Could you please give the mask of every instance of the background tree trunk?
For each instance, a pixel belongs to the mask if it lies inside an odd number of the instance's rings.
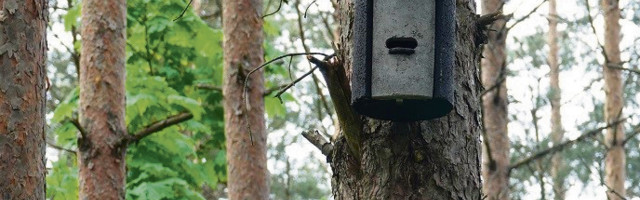
[[[505,199],[509,199],[509,169],[510,159],[509,154],[510,146],[508,134],[508,107],[506,81],[507,76],[506,59],[506,39],[507,33],[505,28],[506,20],[500,19],[491,24],[490,29],[497,31],[490,31],[488,35],[488,41],[483,51],[482,68],[482,80],[484,87],[488,90],[482,99],[483,109],[483,117],[485,133],[483,151],[483,164],[482,173],[484,182],[483,189],[484,193],[488,196],[488,200]],[[488,14],[501,12],[504,0],[482,0],[482,14]]]
[[[2,3],[2,8],[0,20],[0,141],[0,199],[45,199],[45,104],[47,83],[45,66],[47,45],[46,39],[47,13],[47,1],[41,0],[28,1],[12,0],[7,0]]]
[[[551,140],[555,146],[563,141],[564,133],[561,119],[561,89],[559,85],[559,72],[558,49],[558,36],[557,32],[558,16],[556,9],[556,0],[549,0],[549,13],[548,17],[549,25],[548,39],[547,40],[549,47],[548,63],[550,67],[550,93],[549,97],[551,106]],[[563,158],[561,154],[557,153],[552,156],[551,174],[553,181],[553,185],[554,199],[559,200],[563,200],[565,197],[565,193],[563,169]]]
[[[457,32],[456,49],[455,84],[455,109],[448,115],[439,119],[419,122],[401,123],[354,117],[358,123],[347,123],[340,117],[342,112],[350,112],[337,105],[342,101],[349,102],[349,99],[336,99],[333,83],[328,83],[333,101],[340,119],[341,133],[334,142],[335,147],[331,155],[331,166],[333,170],[332,185],[333,193],[336,199],[481,199],[480,158],[480,146],[479,139],[481,130],[479,93],[480,85],[478,74],[478,62],[479,56],[475,42],[476,27],[473,3],[466,0],[457,0]],[[339,4],[340,39],[337,69],[350,73],[351,65],[352,38],[353,32],[351,24],[354,17],[353,0],[341,0]],[[355,126],[352,124],[364,124],[355,128],[363,130],[359,141],[360,150],[356,156],[347,143],[346,134],[352,134],[346,126]]]
[[[242,100],[244,83],[249,71],[263,63],[262,4],[262,0],[223,0],[224,64],[224,81],[223,86],[225,117],[225,128],[228,168],[228,185],[229,198],[234,200],[249,199],[269,199],[268,172],[266,151],[267,151],[263,93],[264,93],[264,79],[262,70],[253,73],[248,81],[247,94],[247,100]]]
[[[125,182],[126,174],[125,166],[126,140],[127,132],[125,122],[125,61],[126,0],[83,0],[82,5],[82,47],[80,69],[80,123],[85,132],[78,140],[79,154],[78,158],[80,190],[79,195],[80,199],[125,199]]]
[[[618,0],[602,0],[601,4],[604,15],[605,37],[604,44],[606,59],[604,67],[605,91],[606,96],[605,109],[605,119],[607,123],[612,123],[618,121],[622,115],[623,105],[623,91],[620,71],[608,66],[617,66],[621,65],[620,50],[619,45],[621,37],[619,20],[620,18],[620,10]],[[607,149],[605,164],[605,184],[609,187],[607,193],[608,198],[612,200],[623,199],[626,193],[624,185],[626,176],[626,160],[624,146],[625,135],[622,122],[606,130],[605,142]]]

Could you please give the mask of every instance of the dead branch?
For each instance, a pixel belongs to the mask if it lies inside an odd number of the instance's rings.
[[[500,10],[498,12],[487,14],[480,16],[477,20],[477,26],[480,27],[485,27],[491,24],[500,19],[504,19],[505,17]]]
[[[328,157],[330,157],[333,150],[334,146],[329,142],[317,131],[303,131],[302,134],[307,140],[320,150],[321,150],[322,154]]]
[[[148,125],[143,129],[137,132],[129,137],[127,142],[131,144],[131,143],[135,143],[146,137],[162,130],[169,127],[180,123],[189,120],[193,118],[193,115],[190,113],[181,113],[176,115],[168,117],[167,119],[152,123],[152,124]]]
[[[584,141],[589,138],[593,137],[602,131],[625,121],[628,118],[625,118],[594,130],[592,130],[582,135],[575,139],[564,142],[542,151],[538,152],[527,158],[521,160],[517,162],[509,167],[509,171],[520,167],[524,165],[528,165],[531,162],[550,154],[552,155],[569,147],[576,143]]]
[[[351,94],[350,86],[346,72],[342,64],[339,61],[329,62],[328,58],[323,61],[313,57],[308,57],[309,61],[319,66],[320,73],[322,73],[328,88],[330,96],[334,106],[339,123],[338,123],[343,134],[351,151],[358,161],[360,158],[360,149],[363,123],[359,114],[358,115],[350,104]]]

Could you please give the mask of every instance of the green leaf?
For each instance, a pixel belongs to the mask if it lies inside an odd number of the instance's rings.
[[[78,27],[78,23],[81,13],[81,6],[79,5],[74,5],[74,7],[68,10],[66,14],[65,16],[64,14],[64,22],[65,30],[67,31],[71,31],[72,29],[72,27]]]
[[[284,117],[286,114],[286,109],[284,105],[276,98],[268,97],[264,99],[265,101],[265,109],[269,117]]]
[[[65,98],[58,106],[54,111],[54,115],[52,119],[52,122],[56,123],[60,123],[61,122],[66,118],[71,118],[74,110],[78,107],[77,103],[79,98],[79,89],[75,88],[72,92],[68,94]]]
[[[178,105],[190,111],[191,114],[193,114],[195,120],[200,120],[202,115],[204,111],[199,102],[193,99],[187,97],[175,95],[169,95],[168,98],[169,103],[172,104]]]

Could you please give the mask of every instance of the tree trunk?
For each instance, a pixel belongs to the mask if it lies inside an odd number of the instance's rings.
[[[332,183],[333,194],[336,199],[481,199],[480,158],[480,146],[479,139],[481,130],[479,93],[480,85],[478,74],[478,62],[479,56],[475,39],[476,29],[474,9],[475,5],[467,0],[457,0],[457,27],[456,54],[457,58],[454,75],[456,81],[455,98],[455,108],[451,113],[443,118],[427,121],[405,123],[375,120],[358,116],[354,113],[344,114],[353,111],[348,105],[348,98],[339,99],[336,88],[341,86],[328,81],[328,85],[340,122],[341,132],[334,142],[334,147],[330,157],[333,172]],[[353,30],[351,24],[354,18],[354,0],[341,0],[339,6],[340,38],[338,60],[332,68],[339,72],[350,74]],[[349,93],[348,84],[341,89]],[[358,136],[348,140],[355,132]],[[350,121],[349,115],[357,116]]]
[[[224,0],[223,4],[224,62],[224,81],[223,86],[225,117],[225,128],[228,168],[228,186],[229,198],[234,200],[249,199],[269,199],[268,173],[266,151],[267,151],[263,96],[264,90],[264,79],[262,70],[255,71],[248,80],[246,101],[243,97],[244,83],[249,71],[263,63],[262,5],[262,0]]]
[[[548,41],[549,48],[548,63],[550,67],[550,97],[549,95],[551,106],[551,140],[555,146],[563,142],[564,133],[561,118],[561,89],[559,85],[559,72],[557,30],[558,16],[556,9],[556,0],[549,0],[549,13],[548,18],[549,24]],[[553,181],[553,185],[554,199],[559,200],[565,199],[564,177],[563,173],[564,169],[563,159],[561,154],[553,154],[552,159],[551,174]]]
[[[14,0],[1,1],[2,7],[0,14],[0,75],[0,199],[45,199],[45,102],[47,82],[45,65],[47,45],[46,39],[47,13],[47,1],[41,0],[28,1]]]
[[[604,45],[606,57],[606,62],[604,66],[605,92],[606,96],[605,109],[605,119],[607,123],[612,123],[619,120],[622,114],[623,104],[623,91],[620,71],[608,66],[618,66],[622,64],[620,56],[620,50],[619,45],[621,37],[619,20],[620,18],[620,10],[618,0],[602,0],[601,4],[604,14],[605,36]],[[605,143],[608,149],[606,154],[605,165],[605,183],[609,189],[607,193],[608,198],[613,200],[622,199],[626,193],[624,185],[626,176],[626,170],[625,166],[626,160],[624,146],[625,135],[622,122],[608,129],[605,138]]]
[[[78,140],[79,154],[78,158],[80,186],[79,199],[125,199],[125,159],[127,130],[125,124],[125,61],[126,0],[83,0],[82,5],[82,43],[80,79],[80,123],[84,130]]]
[[[506,81],[507,74],[506,63],[506,37],[507,33],[504,27],[506,22],[504,19],[499,19],[490,26],[490,29],[497,31],[490,31],[488,35],[488,42],[485,46],[483,54],[482,64],[482,79],[484,87],[488,90],[482,99],[483,109],[483,116],[485,133],[483,151],[483,178],[484,182],[483,189],[489,200],[503,199],[509,199],[509,169],[510,159],[509,154],[510,146],[507,127],[508,123],[508,107]],[[502,11],[503,0],[482,0],[482,14],[489,14]]]

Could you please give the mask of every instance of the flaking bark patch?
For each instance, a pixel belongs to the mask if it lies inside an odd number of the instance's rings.
[[[46,17],[42,17],[37,13],[46,13],[46,7],[33,7],[33,2],[45,5],[44,0],[21,1],[13,0],[1,1],[0,18],[0,170],[0,193],[3,199],[45,199],[45,147],[44,136],[45,120],[44,116],[45,108],[45,78],[46,44]]]

